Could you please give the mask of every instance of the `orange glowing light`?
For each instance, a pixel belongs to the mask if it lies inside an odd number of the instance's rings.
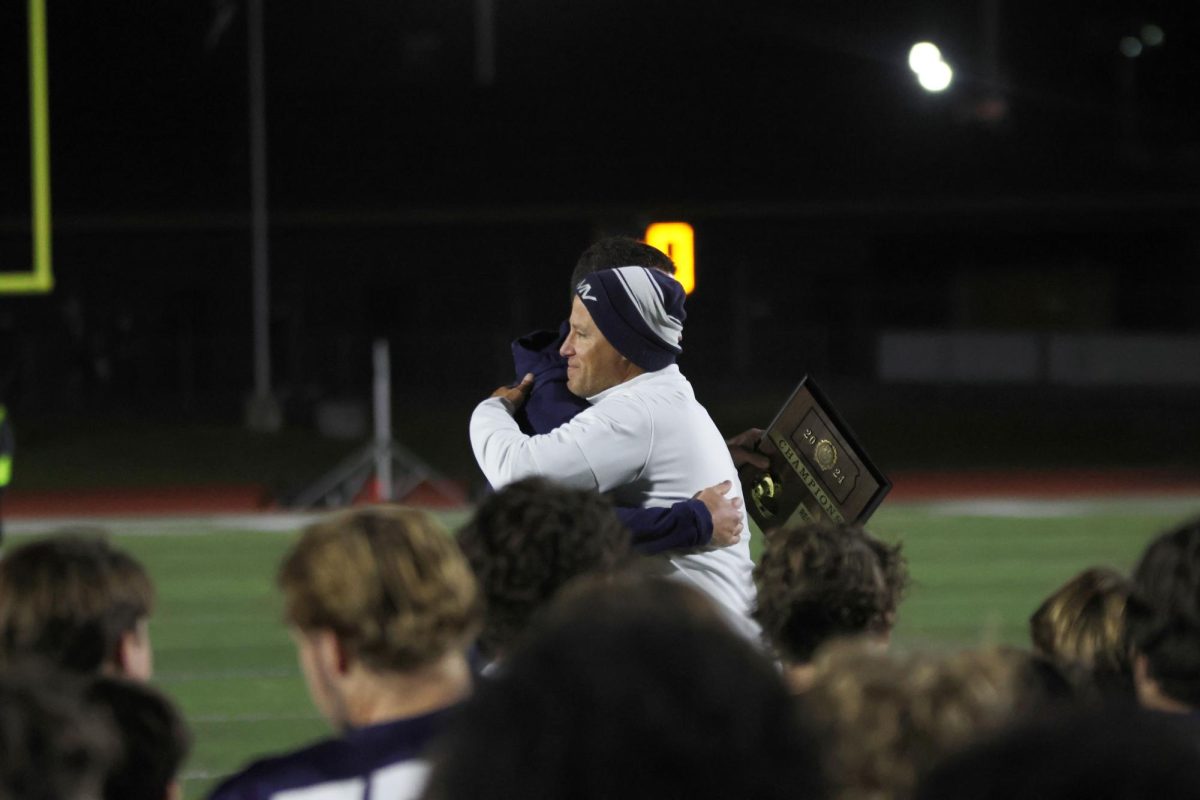
[[[658,222],[650,225],[646,230],[644,238],[646,243],[658,249],[672,259],[676,266],[676,277],[688,295],[695,289],[695,239],[694,230],[690,224],[683,222]]]

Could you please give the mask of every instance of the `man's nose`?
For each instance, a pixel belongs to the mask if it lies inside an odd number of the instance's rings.
[[[572,339],[573,334],[567,336],[563,343],[560,347],[559,352],[560,356],[568,357],[573,354],[574,351]]]

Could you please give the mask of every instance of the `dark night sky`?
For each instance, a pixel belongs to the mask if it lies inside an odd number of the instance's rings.
[[[1191,2],[974,0],[796,2],[792,0],[495,0],[496,82],[481,86],[474,78],[474,0],[266,0],[273,377],[291,423],[309,421],[322,398],[359,396],[368,379],[370,337],[393,340],[393,369],[408,390],[451,394],[464,404],[508,377],[510,337],[561,318],[567,268],[590,241],[670,213],[697,225],[699,288],[689,302],[689,375],[708,390],[811,374],[875,381],[877,342],[889,330],[1190,334],[1197,330],[1200,183],[1200,26]],[[245,0],[140,3],[49,0],[55,292],[2,300],[0,330],[19,334],[13,401],[24,414],[90,409],[237,419],[252,381]],[[0,262],[24,265],[29,253],[25,3],[0,3]],[[943,96],[924,93],[905,64],[909,46],[922,38],[939,43],[957,78]],[[1131,61],[1117,45],[1149,22],[1162,26],[1166,40]],[[996,59],[990,60],[983,11],[997,10]]]
[[[470,0],[294,0],[266,3],[272,205],[277,209],[326,210],[551,203],[724,204],[945,196],[1192,193],[1200,176],[1199,30],[1189,4],[1144,0],[1111,3],[998,1],[998,80],[989,79],[980,3],[946,0],[915,3],[675,0],[551,3],[544,0],[496,0],[496,84],[480,88],[473,79],[473,6]],[[119,4],[87,1],[49,4],[55,210],[61,214],[239,211],[246,205],[245,8],[242,2]],[[23,4],[9,2],[0,13],[5,106],[0,155],[11,167],[0,191],[0,214],[10,221],[27,213]],[[905,64],[907,47],[921,37],[938,41],[958,79],[941,97],[922,93]],[[1166,41],[1134,61],[1118,55],[1117,41],[1151,21],[1163,26]],[[1007,104],[1001,120],[985,121],[979,111],[989,99]]]

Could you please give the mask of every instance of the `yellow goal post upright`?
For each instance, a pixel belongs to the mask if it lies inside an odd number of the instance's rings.
[[[46,14],[46,0],[28,0],[28,37],[30,120],[32,249],[33,262],[31,270],[6,271],[7,265],[0,265],[0,294],[29,294],[50,292],[53,287],[51,244],[50,170]]]

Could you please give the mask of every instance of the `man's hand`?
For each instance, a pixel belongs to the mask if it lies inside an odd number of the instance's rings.
[[[706,488],[695,495],[695,499],[701,500],[709,511],[713,522],[713,530],[710,545],[714,547],[724,547],[739,543],[743,527],[741,509],[743,500],[739,497],[727,498],[726,494],[732,489],[732,482],[727,480],[719,484]]]
[[[531,391],[534,381],[533,373],[527,373],[515,387],[501,386],[492,393],[491,397],[501,399],[512,414],[524,404]]]
[[[726,440],[729,451],[735,465],[739,470],[745,463],[762,470],[768,469],[770,465],[768,457],[754,449],[755,446],[764,434],[762,429],[752,428]]]

